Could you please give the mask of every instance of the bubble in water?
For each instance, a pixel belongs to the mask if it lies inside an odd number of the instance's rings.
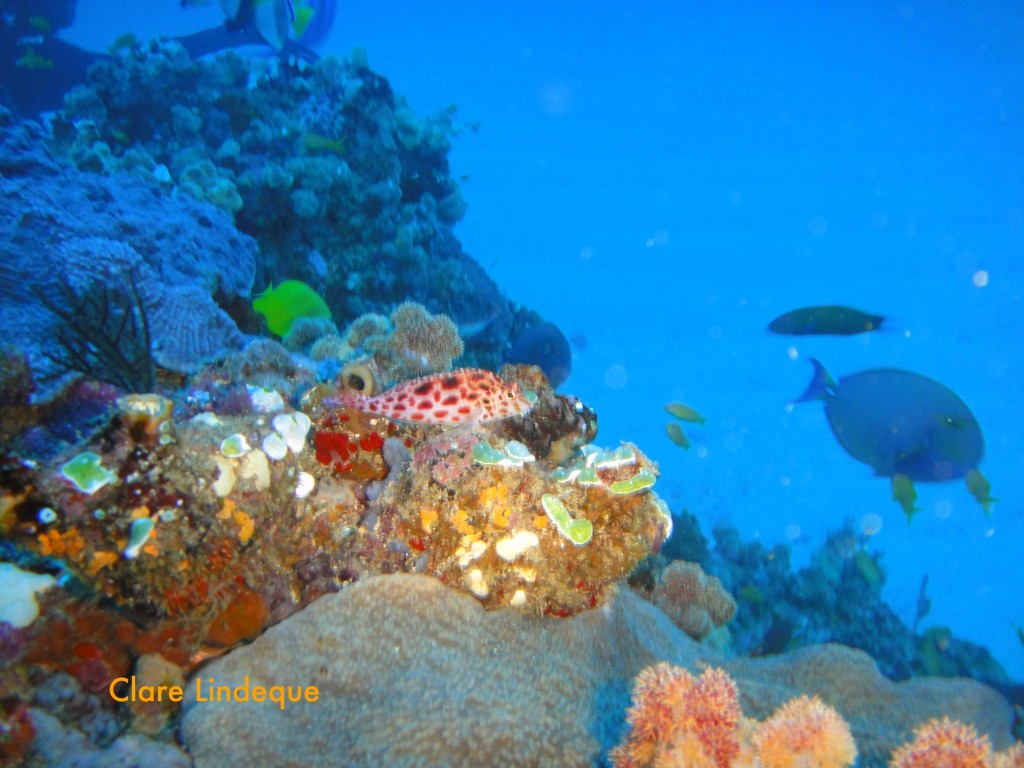
[[[624,365],[618,364],[610,366],[606,371],[604,377],[605,385],[613,389],[620,389],[625,387],[628,382],[628,373]]]

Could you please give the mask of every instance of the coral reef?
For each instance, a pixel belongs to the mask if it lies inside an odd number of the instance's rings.
[[[349,408],[324,408],[319,387],[302,397],[310,416],[289,407],[297,378],[286,393],[238,381],[260,381],[264,361],[269,384],[288,357],[277,343],[265,339],[192,380],[177,404],[156,394],[119,397],[98,428],[48,458],[12,459],[6,471],[2,534],[33,557],[57,562],[91,594],[104,597],[117,615],[92,621],[100,633],[92,644],[106,653],[83,673],[90,687],[105,685],[141,653],[156,652],[184,667],[248,639],[322,595],[358,577],[384,572],[423,572],[472,593],[487,607],[511,606],[561,617],[595,606],[609,585],[623,576],[667,536],[668,512],[646,484],[618,487],[635,476],[654,477],[652,464],[632,446],[604,453],[586,442],[589,434],[575,407],[563,407],[569,423],[523,430],[540,460],[524,445],[479,424],[456,436],[435,425],[402,423]],[[589,463],[595,480],[590,485],[560,477],[547,438],[564,442],[578,463]],[[545,514],[544,498],[557,498],[592,535],[567,546],[566,533]],[[53,642],[15,660],[58,667],[75,652]],[[49,612],[32,631],[60,638],[60,615],[78,615],[69,609]],[[521,369],[521,381],[543,388],[543,376]],[[550,403],[560,398],[547,387],[536,391],[537,400]],[[140,647],[131,639],[140,633],[163,641]],[[510,422],[530,419],[531,413],[495,422],[511,430]]]
[[[738,652],[759,655],[775,653],[813,643],[837,642],[864,650],[874,657],[885,675],[898,680],[916,675],[969,676],[1009,692],[1011,679],[984,648],[956,638],[945,628],[931,627],[919,632],[907,625],[881,597],[886,574],[879,553],[848,522],[829,534],[824,543],[812,553],[809,564],[795,572],[790,566],[790,549],[782,544],[768,549],[758,542],[741,542],[736,530],[720,525],[713,529],[715,545],[710,553],[702,544],[687,552],[680,551],[686,541],[699,541],[692,530],[686,537],[676,537],[668,544],[672,555],[699,561],[707,572],[716,574],[741,607],[730,626],[731,647]]]
[[[25,128],[0,131],[3,152],[14,152],[13,144],[38,162],[6,170],[0,181],[0,293],[6,310],[0,319],[0,331],[24,350],[37,381],[55,379],[69,366],[68,351],[86,354],[80,345],[70,348],[78,308],[66,305],[72,295],[80,302],[96,296],[96,281],[116,281],[130,274],[137,296],[108,318],[116,332],[121,320],[147,321],[153,359],[160,366],[182,372],[194,371],[205,361],[242,345],[242,337],[231,318],[216,304],[215,297],[248,296],[255,271],[256,243],[238,232],[225,214],[210,205],[163,194],[157,182],[130,173],[107,177],[63,167],[46,152],[38,138],[27,146]],[[97,333],[97,323],[77,330],[98,344],[105,338],[126,339],[125,334]],[[114,290],[104,302],[101,296],[90,304],[96,311],[77,320],[102,319],[102,309],[117,297]],[[35,393],[35,397],[46,401],[60,390],[60,382]],[[148,375],[127,377],[129,388],[138,389],[148,382]],[[128,363],[146,363],[137,343]],[[91,374],[103,377],[104,371],[87,359]]]
[[[594,766],[621,737],[632,682],[642,669],[663,660],[695,671],[706,666],[722,667],[737,683],[741,708],[750,716],[764,718],[783,703],[805,693],[831,705],[849,722],[865,768],[881,768],[917,724],[944,714],[973,725],[1002,750],[1010,745],[1010,709],[996,693],[972,681],[928,679],[896,684],[884,679],[864,654],[834,646],[769,659],[734,661],[688,639],[658,609],[628,590],[619,590],[600,610],[585,612],[565,621],[547,621],[514,610],[484,612],[478,601],[419,574],[367,578],[334,595],[325,596],[249,644],[205,666],[201,675],[226,685],[238,685],[247,674],[252,685],[314,684],[331,707],[305,703],[286,707],[244,708],[233,702],[187,702],[182,737],[198,768],[230,762],[258,768],[293,761],[306,764],[325,752],[352,766],[487,765],[527,766],[531,765]]]
[[[878,766],[918,727],[916,740],[893,755],[898,768],[913,768],[937,757],[990,768],[1022,768],[1023,748],[1009,746],[1007,703],[971,681],[890,683],[864,654],[829,645],[758,659],[722,657],[724,629],[702,646],[692,642],[731,621],[738,596],[744,609],[732,625],[735,648],[766,655],[815,640],[839,639],[881,652],[896,637],[885,671],[953,673],[964,668],[962,648],[942,627],[909,633],[880,599],[884,573],[877,554],[848,530],[835,533],[801,573],[790,573],[788,549],[746,545],[721,526],[711,553],[692,516],[679,516],[681,535],[669,542],[673,517],[654,491],[659,468],[634,445],[599,446],[595,412],[554,390],[572,371],[565,335],[533,311],[510,304],[452,234],[465,206],[446,159],[459,125],[453,108],[420,120],[356,51],[348,61],[249,60],[230,52],[192,62],[177,43],[118,46],[44,128],[0,114],[0,330],[17,346],[0,349],[0,762],[177,765],[307,763],[327,752],[348,765],[633,764],[849,766],[857,736],[864,766]],[[112,690],[119,678],[199,692],[200,672],[212,684],[321,687],[330,707],[295,699],[260,710],[225,701],[122,701]],[[639,674],[630,733],[620,750],[631,680]],[[253,281],[278,285],[251,303]],[[672,415],[696,423],[700,416],[679,404]],[[261,315],[280,342],[260,337]],[[639,595],[616,584],[631,573]]]
[[[315,418],[314,442],[317,460],[341,480],[352,484],[388,478],[380,488],[373,488],[361,514],[363,565],[379,572],[412,571],[434,574],[443,581],[469,590],[490,608],[508,604],[562,617],[597,604],[602,592],[667,537],[668,511],[647,488],[615,492],[614,485],[643,472],[654,473],[650,461],[628,446],[618,462],[597,460],[606,454],[585,441],[589,435],[575,408],[567,407],[570,421],[560,426],[544,420],[544,430],[525,429],[530,443],[511,438],[517,423],[529,424],[550,414],[546,410],[496,422],[496,430],[481,425],[455,438],[437,426],[400,424],[347,407]],[[544,499],[549,496],[588,520],[594,536],[567,549],[565,532],[546,513]],[[596,482],[586,485],[562,476],[550,460],[553,436],[570,444],[579,462],[591,461]],[[389,474],[382,455],[389,440],[406,447],[410,460],[405,471]],[[539,402],[559,398],[541,379],[527,375],[523,380]]]
[[[173,41],[127,47],[91,69],[88,85],[71,90],[54,124],[55,149],[82,170],[110,174],[124,171],[214,205],[233,217],[239,228],[259,241],[261,255],[256,284],[295,278],[318,286],[340,326],[367,312],[383,312],[409,299],[464,326],[475,363],[496,368],[513,319],[507,302],[480,266],[464,252],[451,230],[466,208],[447,161],[451,137],[463,129],[451,108],[421,120],[380,76],[369,69],[364,52],[355,52],[347,62],[327,57],[312,65],[275,59],[245,59],[232,52],[194,61]]]

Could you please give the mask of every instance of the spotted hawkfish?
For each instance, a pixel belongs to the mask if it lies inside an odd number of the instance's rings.
[[[478,369],[461,369],[450,372],[431,375],[404,381],[373,397],[353,392],[345,392],[333,397],[325,398],[324,402],[331,407],[347,407],[403,423],[460,426],[486,423],[500,420],[527,412],[532,405],[516,383],[508,383],[490,371]]]

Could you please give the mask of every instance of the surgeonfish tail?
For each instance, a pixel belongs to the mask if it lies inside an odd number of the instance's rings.
[[[832,378],[823,365],[816,358],[810,358],[810,361],[814,367],[814,372],[813,377],[807,389],[794,403],[805,402],[814,400],[825,399],[834,394],[836,383]]]

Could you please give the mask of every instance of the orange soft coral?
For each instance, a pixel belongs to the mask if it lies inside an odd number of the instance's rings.
[[[673,728],[675,719],[673,701],[678,698],[677,692],[691,687],[694,677],[684,669],[662,662],[641,670],[634,683],[633,704],[627,712],[627,723],[630,729],[629,736],[625,742],[613,750],[610,756],[614,768],[637,768],[651,763],[657,750],[666,743]]]
[[[816,697],[800,696],[787,702],[763,723],[742,716],[736,685],[726,672],[717,668],[707,668],[699,678],[683,669],[664,662],[646,668],[638,675],[634,686],[633,703],[626,716],[630,730],[625,741],[608,754],[613,768],[850,768],[858,754],[848,723],[836,710]],[[914,739],[893,752],[889,768],[1024,768],[1024,744],[1020,743],[1000,752],[993,752],[988,736],[978,734],[975,727],[945,718],[931,720],[916,728]]]
[[[738,730],[740,711],[735,684],[723,670],[709,668],[698,678],[681,668],[665,663],[660,663],[642,671],[638,676],[634,688],[634,702],[627,715],[630,732],[625,742],[610,753],[609,757],[614,768],[639,768],[652,765],[685,765],[697,768],[729,768],[739,751]]]
[[[834,709],[816,697],[801,696],[789,701],[756,729],[752,740],[762,768],[792,768],[797,765],[812,768],[848,768],[856,758],[857,752],[848,724]]]
[[[994,754],[992,760],[992,768],[1024,768],[1024,743],[1018,741],[1011,747]]]
[[[895,750],[890,761],[891,768],[989,768],[991,755],[991,746],[987,736],[980,736],[973,726],[944,718],[930,720],[915,730],[915,739]]]

